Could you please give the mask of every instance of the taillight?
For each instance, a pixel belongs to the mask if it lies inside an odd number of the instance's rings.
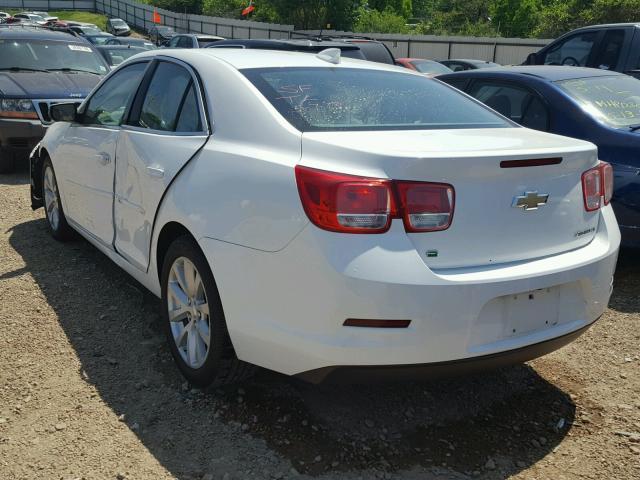
[[[613,193],[613,187],[614,183],[613,176],[613,169],[610,164],[605,162],[601,162],[600,167],[602,171],[602,179],[603,187],[602,187],[604,199],[604,204],[608,205],[612,197]]]
[[[409,232],[419,232],[438,231],[447,229],[451,224],[454,208],[454,190],[452,186],[447,184],[418,182],[396,181],[405,228]]]
[[[451,185],[436,183],[391,180],[347,175],[300,166],[296,166],[295,171],[298,188],[303,207],[309,219],[317,226],[326,230],[347,233],[382,233],[388,231],[392,218],[402,218],[407,232],[426,232],[444,230],[450,226],[454,209],[454,190]]]
[[[590,212],[597,210],[601,207],[602,203],[607,206],[611,199],[613,192],[613,170],[610,164],[606,162],[600,162],[597,166],[587,171],[582,174],[582,184],[585,210]]]
[[[388,230],[394,210],[391,183],[387,180],[354,176],[318,170],[300,166],[296,166],[295,171],[298,188],[304,210],[311,221],[317,226],[326,230],[349,233],[381,233]]]

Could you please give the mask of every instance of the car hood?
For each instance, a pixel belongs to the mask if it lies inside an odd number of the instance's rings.
[[[0,96],[43,99],[84,98],[103,77],[94,74],[53,72],[49,73],[39,72],[0,72]]]

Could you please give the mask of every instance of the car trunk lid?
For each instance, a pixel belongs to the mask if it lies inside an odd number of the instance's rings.
[[[434,269],[456,268],[505,263],[547,256],[578,248],[589,243],[595,234],[599,217],[597,212],[585,212],[581,180],[582,173],[597,164],[596,148],[590,143],[520,128],[485,129],[343,132],[307,132],[302,135],[302,165],[342,173],[399,180],[434,182],[452,184],[455,190],[455,209],[451,226],[444,231],[407,234],[416,250],[428,266]],[[529,160],[543,165],[524,166]]]

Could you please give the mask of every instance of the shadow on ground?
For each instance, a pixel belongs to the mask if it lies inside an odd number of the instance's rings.
[[[251,437],[265,440],[267,446],[289,461],[300,472],[316,475],[326,472],[361,471],[373,468],[389,474],[418,466],[451,469],[464,474],[498,479],[518,472],[548,454],[562,439],[574,419],[575,407],[569,396],[527,366],[517,366],[492,373],[443,381],[365,386],[313,386],[265,371],[239,387],[204,393],[189,389],[177,372],[160,331],[158,301],[89,244],[81,240],[65,244],[53,241],[46,232],[44,220],[35,220],[14,226],[9,240],[45,294],[81,361],[83,374],[117,415],[125,412],[127,422],[147,448],[172,474],[181,479],[200,478],[204,472],[215,470],[217,451],[242,447]],[[556,428],[561,418],[566,427]]]

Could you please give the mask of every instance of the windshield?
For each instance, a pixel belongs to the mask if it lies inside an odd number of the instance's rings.
[[[104,49],[103,51],[106,57],[109,64],[113,66],[118,65],[127,59],[136,54],[141,53],[141,50],[135,49],[124,48],[122,49]]]
[[[615,128],[626,128],[640,124],[640,81],[632,77],[624,75],[617,76],[606,76],[567,80],[556,82],[560,87],[578,102],[585,111],[600,121]]]
[[[508,127],[508,123],[488,109],[443,84],[419,75],[355,68],[265,68],[261,69],[246,69],[242,72],[292,125],[301,131],[374,130],[473,128]]]
[[[419,72],[424,73],[435,74],[439,74],[452,73],[453,71],[449,68],[437,62],[427,61],[413,61],[411,62]]]
[[[89,46],[75,43],[18,39],[6,40],[0,39],[0,69],[22,68],[43,70],[56,69],[84,70],[102,75],[106,73],[107,69],[105,65]]]
[[[119,19],[112,19],[111,21],[112,25],[117,26],[126,26],[125,22],[123,20]]]

